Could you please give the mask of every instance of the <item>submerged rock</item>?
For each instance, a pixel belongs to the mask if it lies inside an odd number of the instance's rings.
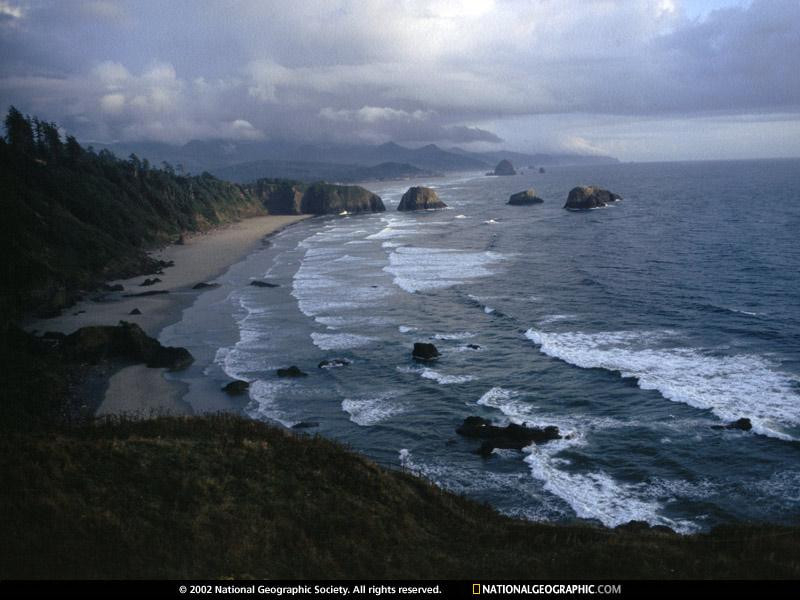
[[[535,195],[535,190],[532,188],[513,194],[509,198],[507,204],[516,206],[529,205],[543,203],[543,199]]]
[[[580,186],[572,189],[569,193],[567,201],[564,207],[569,210],[586,210],[604,207],[608,204],[623,199],[619,195],[604,189],[592,186]]]
[[[164,347],[157,340],[146,335],[138,325],[120,320],[119,326],[92,326],[82,328],[64,338],[64,351],[69,358],[85,362],[96,363],[107,359],[118,358],[130,360],[137,363],[144,363],[151,368],[166,368],[170,370],[180,370],[189,366],[194,359],[187,349],[179,347]]]
[[[302,421],[295,424],[290,428],[295,429],[301,429],[314,428],[319,427],[319,423],[314,421]]]
[[[260,280],[254,280],[250,281],[250,286],[265,288],[275,288],[280,286],[277,284]]]
[[[157,278],[148,278],[143,281],[140,285],[141,286],[150,286],[161,282],[162,280],[156,277]]]
[[[215,282],[209,283],[205,282],[201,282],[194,285],[192,289],[197,290],[202,289],[215,288],[220,286],[220,284]]]
[[[465,437],[476,438],[484,440],[477,452],[483,456],[489,456],[495,448],[520,450],[533,443],[539,444],[562,437],[557,426],[549,426],[542,428],[516,424],[512,423],[505,427],[500,427],[492,424],[489,420],[475,416],[470,416],[465,419],[461,426],[456,429],[456,433]]]
[[[726,425],[718,425],[712,426],[712,429],[718,429],[716,430],[727,429],[735,429],[745,431],[750,431],[752,428],[752,424],[749,418],[741,418],[737,420]]]
[[[140,315],[142,314],[140,310],[137,308],[133,308],[129,313],[129,315]]]
[[[420,342],[414,344],[412,352],[412,358],[419,360],[432,360],[441,355],[434,344],[430,343],[418,343]]]
[[[308,375],[296,366],[292,365],[291,367],[277,369],[276,374],[280,377],[304,377]]]
[[[509,160],[503,159],[498,163],[493,172],[494,175],[499,176],[507,176],[516,175],[516,172],[512,164]]]
[[[249,382],[242,380],[234,380],[225,385],[221,390],[224,391],[230,395],[240,395],[245,393],[249,388]]]
[[[431,188],[419,186],[415,186],[408,189],[404,194],[397,208],[398,211],[409,211],[445,208],[447,205],[439,199],[437,193]]]

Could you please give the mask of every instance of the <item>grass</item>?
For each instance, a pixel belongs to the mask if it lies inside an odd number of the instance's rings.
[[[202,417],[119,420],[43,433],[8,433],[0,440],[2,529],[0,578],[520,578],[796,578],[800,573],[800,539],[797,528],[744,524],[693,537],[654,531],[621,531],[583,525],[537,524],[505,517],[488,507],[440,489],[410,474],[385,470],[336,443],[320,437],[297,436],[282,429],[239,417],[219,415]]]

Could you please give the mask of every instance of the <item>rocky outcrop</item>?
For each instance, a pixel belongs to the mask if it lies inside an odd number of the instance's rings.
[[[150,286],[161,282],[162,280],[156,277],[157,278],[148,278],[143,281],[140,285],[141,286]]]
[[[447,205],[439,199],[437,193],[431,188],[419,186],[415,186],[408,189],[404,194],[397,208],[398,211],[409,211],[445,208]]]
[[[241,395],[245,393],[249,388],[249,382],[242,380],[234,380],[225,385],[221,390],[225,392],[230,395]]]
[[[432,360],[441,355],[434,344],[430,343],[422,343],[415,343],[412,352],[412,358],[419,360]]]
[[[280,286],[277,284],[260,280],[251,280],[250,283],[251,286],[263,288],[275,288]]]
[[[322,183],[314,183],[304,193],[301,204],[302,213],[319,215],[326,214],[373,212],[385,212],[385,207],[380,197],[366,189],[359,186],[347,186]]]
[[[752,424],[749,418],[740,418],[726,425],[716,425],[711,427],[714,429],[733,429],[745,431],[750,431],[752,428]]]
[[[484,440],[477,452],[483,456],[489,456],[495,448],[520,450],[533,443],[539,444],[562,438],[557,426],[548,426],[543,428],[520,425],[512,423],[505,427],[493,426],[489,420],[475,416],[470,416],[455,430],[458,434],[466,437]]]
[[[63,342],[63,349],[67,357],[73,360],[95,364],[106,359],[122,359],[145,364],[149,367],[173,370],[180,370],[189,366],[194,359],[187,349],[179,347],[164,347],[156,340],[146,335],[138,325],[120,320],[119,326],[92,326],[82,328],[67,336]]]
[[[497,176],[509,176],[516,175],[516,172],[512,164],[509,160],[505,159],[500,161],[494,169],[493,174]]]
[[[619,195],[604,189],[592,186],[580,186],[572,189],[569,193],[567,201],[564,207],[569,210],[586,210],[604,207],[608,204],[623,199]]]
[[[277,369],[276,374],[280,377],[304,377],[308,375],[296,366],[293,365],[289,367]]]
[[[519,206],[536,204],[544,202],[543,199],[535,195],[535,190],[531,187],[530,189],[513,194],[510,196],[507,204],[512,205]]]
[[[380,212],[384,211],[385,207],[380,197],[360,186],[337,185],[320,182],[308,185],[297,182],[274,180],[258,180],[252,187],[253,191],[262,201],[269,214],[339,214],[343,213]]]
[[[196,284],[192,287],[192,289],[197,290],[204,289],[215,288],[220,286],[220,284],[215,282],[209,283],[205,282],[201,282]]]

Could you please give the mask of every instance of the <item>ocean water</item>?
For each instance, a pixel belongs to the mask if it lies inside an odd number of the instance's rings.
[[[162,332],[161,342],[189,347],[198,362],[179,376],[189,387],[186,399],[198,412],[219,407],[219,388],[232,377],[252,381],[249,397],[230,403],[230,409],[289,427],[304,420],[320,423],[313,431],[341,441],[385,465],[409,469],[449,489],[492,504],[505,513],[545,521],[591,520],[611,527],[637,519],[689,532],[737,521],[799,522],[800,510],[800,160],[561,167],[504,178],[469,175],[415,182],[376,183],[366,186],[381,195],[389,210],[381,214],[313,219],[286,230],[217,280],[224,285],[201,295],[180,322]],[[485,459],[475,453],[477,442],[459,437],[454,430],[470,414],[504,424],[557,425],[568,438],[518,451],[502,450]],[[609,208],[574,214],[561,208],[570,188],[593,183],[623,195],[624,200]],[[446,210],[403,214],[394,210],[404,190],[415,184],[431,184],[449,206]],[[443,355],[431,364],[416,364],[409,355],[415,341],[433,341]],[[527,207],[506,206],[509,194],[534,186],[546,203]],[[296,364],[310,376],[297,379],[277,378],[274,369]],[[752,419],[752,432],[712,429],[741,417]],[[346,367],[321,369],[316,364],[330,358],[348,358]],[[281,286],[269,289],[248,286],[249,279],[265,277]]]

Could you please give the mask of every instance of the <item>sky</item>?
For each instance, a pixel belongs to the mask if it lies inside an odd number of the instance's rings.
[[[313,142],[380,143],[391,140],[409,146],[431,143],[480,150],[504,148],[527,152],[571,152],[612,155],[629,161],[800,157],[800,0],[274,0],[0,0],[0,104],[55,122],[84,142],[155,141],[178,144],[194,139],[255,140],[288,139]]]

